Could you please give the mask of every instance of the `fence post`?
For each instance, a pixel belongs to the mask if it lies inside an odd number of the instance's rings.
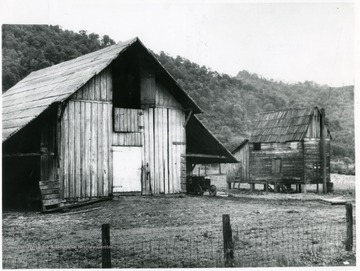
[[[223,224],[223,235],[224,249],[225,267],[233,267],[234,263],[233,261],[234,259],[233,243],[232,238],[232,232],[230,222],[230,216],[227,214],[223,214],[222,218]]]
[[[102,224],[102,268],[111,268],[111,258],[110,239],[110,224]]]
[[[346,251],[352,251],[353,245],[353,219],[352,204],[350,203],[346,203],[345,208],[346,206],[346,228],[347,228],[346,232],[346,236],[345,247]]]

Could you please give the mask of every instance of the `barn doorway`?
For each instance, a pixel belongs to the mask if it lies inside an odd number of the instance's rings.
[[[40,171],[40,161],[39,157],[28,157],[3,157],[2,184],[2,196],[3,210],[19,209],[24,210],[33,210],[40,211],[42,205],[39,185]]]
[[[132,147],[113,147],[113,193],[132,192],[141,192],[141,173],[142,159],[141,155],[142,151],[142,147],[130,146]]]

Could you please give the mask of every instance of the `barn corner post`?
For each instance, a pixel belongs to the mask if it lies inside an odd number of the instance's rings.
[[[327,192],[327,180],[326,161],[326,141],[325,122],[325,109],[323,108],[321,109],[320,128],[320,138],[321,136],[320,142],[321,148],[320,146],[321,153],[320,158],[321,156],[321,167],[322,171],[323,187],[323,193],[326,194]]]
[[[227,214],[223,214],[222,218],[223,226],[223,236],[224,248],[223,246],[224,251],[225,267],[233,267],[234,265],[234,254],[233,247],[234,249],[232,238],[232,231],[230,221],[230,216]]]

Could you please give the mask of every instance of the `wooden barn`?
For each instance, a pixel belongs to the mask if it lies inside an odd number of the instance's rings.
[[[273,112],[262,113],[256,123],[249,140],[242,143],[231,153],[241,162],[235,165],[229,165],[228,175],[231,182],[249,183],[252,191],[256,184],[264,184],[264,189],[273,189],[276,191],[289,191],[292,185],[296,185],[296,190],[306,192],[306,184],[317,184],[317,190],[320,183],[325,191],[332,188],[330,181],[330,143],[331,135],[324,123],[325,114],[325,110],[320,110],[317,107],[309,109],[290,109]]]
[[[186,175],[190,173],[192,166],[197,163],[218,163],[237,162],[231,154],[201,123],[194,115],[202,112],[197,104],[190,98],[139,39],[136,38],[32,73],[2,95],[3,117],[3,203],[39,197],[43,211],[85,202],[109,199],[116,193],[161,194],[181,193],[185,191]]]

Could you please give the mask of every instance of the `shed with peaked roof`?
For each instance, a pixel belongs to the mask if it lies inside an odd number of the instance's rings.
[[[248,177],[242,176],[238,178],[241,182],[249,182],[253,190],[255,183],[265,183],[265,189],[270,188],[277,190],[289,190],[291,184],[298,184],[297,188],[300,189],[300,185],[311,184],[323,184],[323,162],[326,161],[326,182],[330,184],[330,142],[331,136],[324,123],[324,116],[317,107],[308,109],[288,109],[277,111],[262,113],[257,120],[248,143],[248,148],[244,148],[245,144],[242,144],[232,152],[236,158],[240,154],[248,158],[249,163],[244,165],[239,165],[239,171],[249,172]],[[321,137],[324,131],[324,149]],[[323,148],[326,154],[325,158],[323,154]]]
[[[202,112],[198,106],[140,41],[136,38],[32,73],[2,95],[3,105],[3,192],[11,199],[16,192],[26,198],[38,192],[44,210],[91,201],[107,199],[117,193],[162,194],[184,192],[186,185],[186,164],[214,162],[220,163],[237,162],[231,154],[201,123],[194,115]]]

